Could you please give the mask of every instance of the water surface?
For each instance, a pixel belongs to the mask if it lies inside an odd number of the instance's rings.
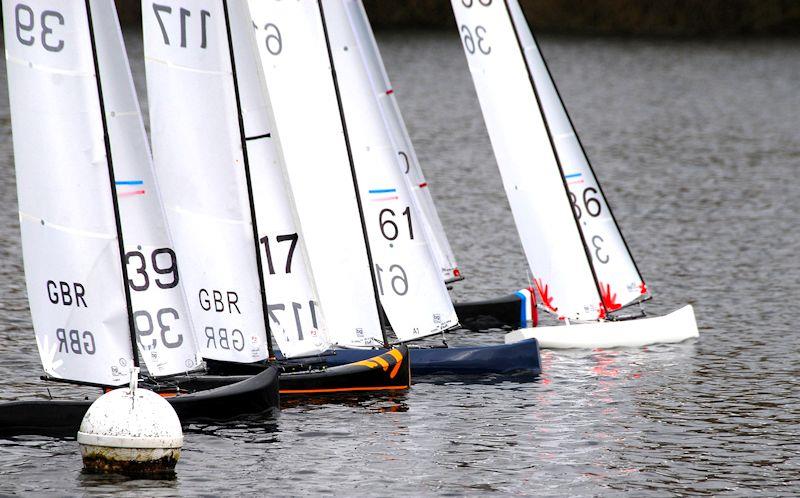
[[[83,475],[76,441],[29,437],[0,441],[0,493],[120,494],[145,495],[253,493],[283,495],[332,491],[341,494],[539,494],[543,495],[792,494],[800,488],[800,345],[794,309],[800,294],[800,182],[797,178],[800,150],[800,40],[766,40],[685,42],[545,37],[541,46],[630,246],[655,298],[648,309],[660,313],[693,303],[701,330],[701,340],[675,345],[612,351],[543,352],[544,375],[536,382],[473,385],[418,383],[405,395],[345,398],[334,404],[286,405],[278,419],[189,426],[175,481],[145,481]],[[453,291],[459,300],[495,297],[527,285],[527,271],[458,38],[454,33],[399,32],[378,36],[406,120],[466,280]],[[0,91],[0,156],[5,174],[0,186],[0,400],[47,396],[33,339],[22,272],[7,94]],[[127,33],[138,89],[145,95],[140,37]],[[464,334],[450,338],[453,343],[500,343],[501,333]],[[54,396],[94,395],[94,391],[49,387]]]

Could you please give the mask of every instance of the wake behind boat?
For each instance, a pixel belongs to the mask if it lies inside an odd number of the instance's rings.
[[[509,202],[534,279],[542,310],[571,325],[531,328],[510,333],[505,337],[508,343],[526,338],[539,338],[541,347],[596,347],[611,344],[616,346],[676,342],[699,336],[691,305],[658,319],[630,313],[630,309],[650,299],[650,295],[607,202],[517,1],[495,2],[471,2],[451,0],[460,35]]]

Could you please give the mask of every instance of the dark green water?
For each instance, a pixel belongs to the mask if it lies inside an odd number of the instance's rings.
[[[700,341],[634,350],[543,352],[544,375],[537,383],[484,385],[416,384],[409,393],[387,397],[343,399],[339,403],[286,406],[277,420],[188,427],[183,455],[174,481],[136,481],[83,475],[76,441],[41,438],[0,439],[0,494],[259,494],[295,495],[327,492],[364,495],[501,494],[574,495],[788,495],[800,490],[800,336],[793,307],[800,296],[800,41],[665,42],[579,38],[543,38],[541,46],[654,298],[651,311],[664,312],[693,303],[701,330]],[[454,33],[402,33],[383,35],[379,40],[401,105],[466,280],[454,291],[457,299],[499,296],[526,285],[525,266],[458,38]],[[7,95],[0,91],[0,158],[4,173],[0,188],[0,400],[45,396],[27,308],[20,252]],[[130,50],[140,92],[144,89],[140,38],[129,32]],[[455,343],[500,343],[500,332],[452,337]],[[73,392],[59,387],[52,394],[66,396]]]

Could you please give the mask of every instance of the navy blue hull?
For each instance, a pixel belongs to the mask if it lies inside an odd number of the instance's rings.
[[[411,362],[412,378],[429,375],[464,375],[468,376],[485,375],[539,375],[542,371],[538,344],[535,339],[528,339],[517,343],[485,346],[414,348],[409,348]],[[337,349],[333,354],[323,356],[330,367],[364,360],[386,351],[382,350]]]

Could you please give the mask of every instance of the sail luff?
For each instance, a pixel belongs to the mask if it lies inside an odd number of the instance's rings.
[[[224,15],[232,82],[236,106],[236,114],[242,152],[243,165],[247,195],[250,212],[250,223],[252,227],[255,256],[259,287],[266,338],[267,351],[270,359],[275,357],[272,341],[267,298],[264,280],[263,265],[259,243],[259,234],[254,200],[246,135],[244,125],[236,64],[236,58],[234,54],[229,11],[228,10],[228,0],[222,0],[222,8]]]

